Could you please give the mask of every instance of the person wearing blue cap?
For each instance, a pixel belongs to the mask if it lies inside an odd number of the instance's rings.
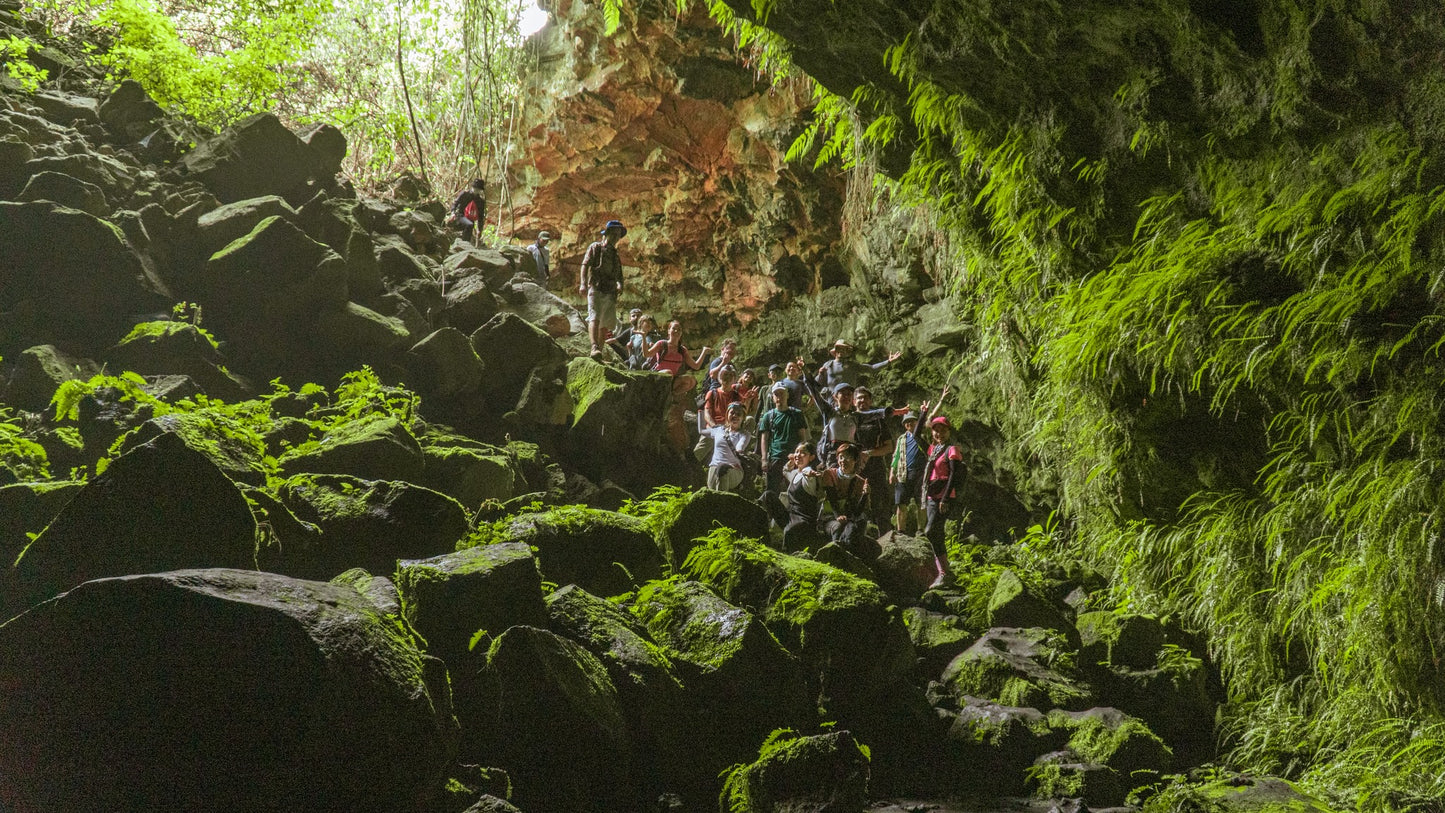
[[[616,304],[623,287],[623,269],[615,244],[627,234],[627,228],[618,220],[610,220],[601,231],[601,239],[590,244],[584,255],[579,280],[579,293],[586,294],[588,307],[587,321],[592,358],[602,357],[607,329],[616,323]]]

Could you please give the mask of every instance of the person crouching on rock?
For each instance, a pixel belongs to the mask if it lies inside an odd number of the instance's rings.
[[[707,474],[707,485],[710,489],[735,493],[742,482],[744,473],[742,456],[748,449],[752,439],[741,429],[745,410],[742,404],[735,402],[728,406],[725,424],[708,428],[704,432],[712,436],[713,450]]]
[[[952,428],[947,416],[937,416],[930,421],[930,429],[933,442],[928,451],[928,458],[924,467],[924,484],[922,494],[926,516],[925,535],[933,549],[938,576],[930,587],[942,586],[951,573],[945,542],[945,523],[952,509],[957,486],[963,477],[962,456],[956,445],[950,442]]]
[[[823,530],[828,539],[856,556],[867,559],[873,558],[867,534],[868,524],[868,483],[858,470],[861,449],[854,443],[845,442],[836,447],[837,465],[824,471],[821,478],[827,508],[823,525]]]
[[[450,207],[450,215],[447,221],[448,225],[460,229],[464,240],[469,243],[474,242],[475,224],[480,221],[485,209],[485,180],[475,178],[468,187],[459,194]]]
[[[623,271],[616,245],[627,234],[627,230],[620,221],[612,220],[600,231],[601,239],[590,244],[583,257],[579,281],[579,292],[586,295],[588,308],[587,323],[593,359],[602,356],[607,330],[617,323],[616,304],[623,287]]]

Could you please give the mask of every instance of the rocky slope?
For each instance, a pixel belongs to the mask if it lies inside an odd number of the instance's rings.
[[[1211,756],[1219,682],[1200,645],[1174,622],[1113,608],[1101,576],[1058,555],[1042,529],[1011,545],[957,545],[958,586],[930,592],[930,551],[921,539],[892,534],[866,562],[833,547],[783,553],[756,503],[719,492],[651,488],[697,475],[658,440],[671,382],[576,356],[575,311],[528,280],[528,255],[475,249],[440,239],[435,212],[358,199],[333,176],[345,143],[326,127],[294,134],[266,115],[190,145],[135,85],[104,86],[78,72],[38,93],[0,90],[0,344],[0,557],[11,564],[0,574],[1,802],[8,809],[372,809],[392,811],[895,810],[922,796],[975,807],[1027,795],[1104,807]],[[1210,794],[1308,803],[1281,785],[1220,776]]]

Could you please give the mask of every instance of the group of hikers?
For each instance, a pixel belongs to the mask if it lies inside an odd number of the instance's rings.
[[[965,474],[962,454],[952,441],[953,427],[946,416],[929,414],[948,396],[946,387],[932,405],[925,400],[916,413],[906,406],[876,406],[873,392],[863,383],[872,372],[898,359],[897,352],[872,365],[856,361],[852,344],[840,339],[833,344],[828,356],[811,374],[802,356],[769,366],[765,383],[759,373],[737,362],[737,342],[723,340],[715,358],[709,345],[694,353],[683,342],[683,324],[675,318],[660,327],[654,316],[635,308],[618,331],[617,300],[623,289],[623,269],[616,245],[628,232],[620,221],[610,220],[583,253],[577,291],[586,298],[591,357],[672,376],[673,389],[665,424],[668,443],[685,455],[691,443],[687,412],[695,406],[697,440],[691,451],[706,464],[709,489],[754,494],[782,532],[782,545],[791,552],[812,549],[830,541],[862,559],[876,557],[878,535],[890,529],[917,530],[917,508],[923,511],[923,531],[933,550],[937,587],[950,577],[943,532]],[[543,231],[529,248],[544,285],[550,270],[549,232]],[[465,221],[464,234],[475,221],[467,217],[467,191],[453,205],[454,222]],[[804,407],[810,405],[818,412],[816,442]],[[705,371],[700,393],[692,373]],[[900,418],[902,432],[895,434],[893,420]],[[474,183],[471,193],[479,196],[485,191]]]

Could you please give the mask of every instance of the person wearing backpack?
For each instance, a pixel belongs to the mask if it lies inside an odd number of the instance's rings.
[[[586,295],[588,308],[587,321],[592,358],[602,357],[608,329],[617,323],[616,304],[623,287],[623,271],[616,245],[628,232],[619,220],[611,220],[600,230],[601,239],[590,244],[583,256],[579,282],[579,292]]]
[[[924,468],[924,481],[921,495],[925,508],[925,535],[933,550],[938,574],[930,588],[941,587],[951,574],[945,541],[945,523],[952,509],[958,484],[962,482],[965,472],[962,456],[957,446],[950,441],[952,426],[946,416],[936,416],[929,422],[932,441]]]
[[[468,188],[463,190],[453,202],[450,208],[450,215],[447,221],[448,225],[460,229],[464,240],[469,243],[473,242],[476,223],[480,222],[485,210],[485,181],[479,178],[472,181]]]

